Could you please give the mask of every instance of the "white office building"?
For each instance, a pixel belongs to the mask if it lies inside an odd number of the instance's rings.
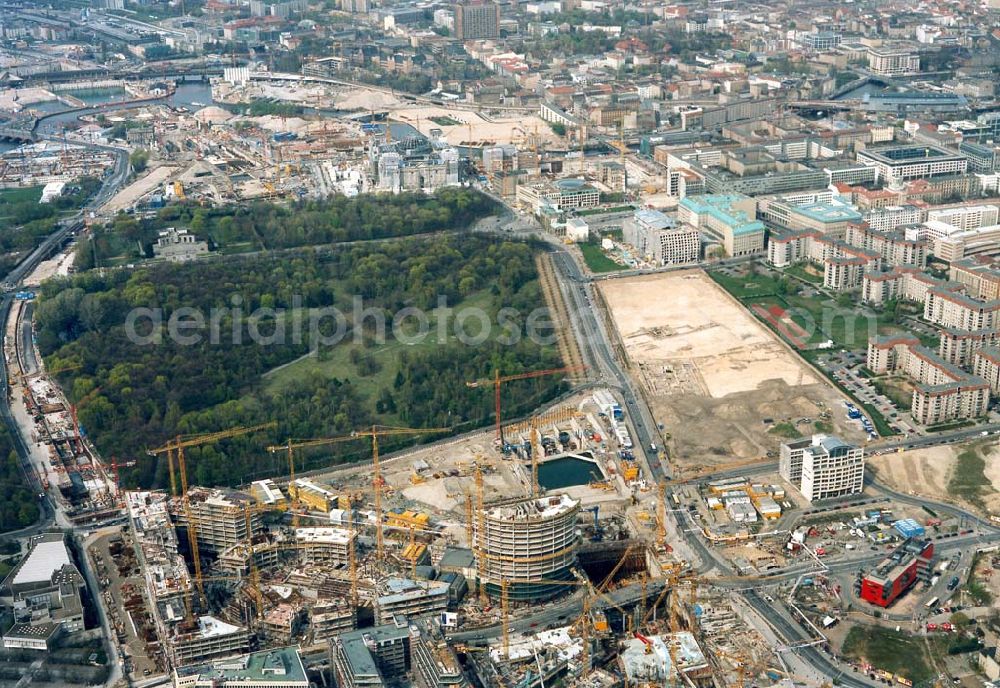
[[[811,502],[861,493],[864,483],[864,448],[843,443],[839,438],[826,435],[814,435],[813,437],[782,444],[780,452],[779,471],[785,479],[799,490],[807,501]]]

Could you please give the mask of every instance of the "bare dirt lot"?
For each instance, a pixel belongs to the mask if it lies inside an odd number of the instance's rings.
[[[669,444],[672,456],[682,464],[693,459],[701,465],[758,457],[777,449],[782,437],[768,431],[776,424],[790,425],[803,436],[816,432],[815,423],[825,411],[833,431],[848,440],[862,440],[862,430],[845,418],[842,397],[700,270],[605,281],[600,287],[634,374],[644,389],[657,421],[673,436]]]
[[[450,145],[471,145],[502,144],[522,141],[536,135],[544,142],[554,143],[560,140],[552,132],[548,124],[535,115],[509,115],[489,118],[479,113],[455,108],[426,106],[418,107],[409,106],[391,111],[390,116],[392,120],[408,123],[427,136],[432,129],[441,129],[444,137]]]
[[[959,456],[968,446],[954,446],[942,446],[891,453],[880,456],[871,456],[868,460],[869,465],[876,470],[880,481],[901,492],[909,493],[947,502],[958,502],[968,508],[977,509],[979,505],[973,504],[957,495],[951,483],[959,464]],[[984,507],[991,512],[1000,511],[1000,445],[981,447],[981,452],[985,465],[982,473],[980,498]]]
[[[868,462],[877,472],[879,479],[900,492],[918,494],[931,498],[948,499],[948,483],[956,465],[957,450],[950,446],[938,446],[929,448],[890,453],[879,456],[869,456]]]

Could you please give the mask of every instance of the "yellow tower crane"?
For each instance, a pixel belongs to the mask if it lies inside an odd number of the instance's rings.
[[[384,563],[384,542],[382,508],[383,484],[380,468],[378,438],[386,436],[415,435],[444,432],[451,430],[451,428],[407,428],[373,425],[370,428],[356,431],[344,436],[297,441],[289,440],[286,445],[268,447],[269,451],[287,450],[290,457],[293,450],[297,448],[311,447],[366,438],[370,438],[372,445],[373,479],[375,510],[376,553],[378,564]],[[293,511],[297,512],[297,497],[293,506]]]
[[[204,595],[201,570],[201,564],[197,541],[196,526],[192,517],[188,492],[188,483],[186,469],[185,448],[215,443],[221,440],[244,435],[277,427],[274,421],[253,426],[233,428],[225,431],[185,437],[179,436],[165,445],[147,452],[150,456],[167,455],[172,495],[177,496],[177,486],[174,474],[174,460],[175,454],[181,482],[181,495],[187,526],[188,539],[194,567],[195,580],[200,594]]]
[[[531,496],[537,498],[539,495],[538,466],[544,452],[537,420],[533,418],[531,425],[531,434],[530,438],[531,446]]]
[[[529,379],[562,373],[580,372],[586,368],[581,365],[526,372],[511,375],[501,376],[499,369],[495,370],[494,377],[467,382],[466,386],[470,388],[477,388],[492,384],[494,389],[495,421],[496,439],[502,440],[501,413],[501,385],[507,382],[525,379]]]
[[[624,615],[625,611],[604,594],[614,576],[627,560],[633,549],[633,545],[629,545],[610,574],[596,587],[588,579],[557,580],[541,579],[517,579],[501,577],[501,624],[504,658],[509,658],[509,639],[510,629],[509,592],[511,584],[526,583],[536,584],[545,583],[583,587],[585,591],[582,614],[574,625],[580,624],[583,647],[581,661],[582,678],[589,675],[590,667],[589,649],[592,599],[601,598],[609,605],[618,608]]]
[[[252,506],[248,503],[244,505],[244,514],[247,537],[247,547],[249,563],[249,587],[250,593],[254,600],[256,607],[256,617],[259,625],[263,618],[265,601],[260,586],[260,580],[259,573],[255,558],[253,545],[251,515]]]
[[[477,537],[470,542],[470,546],[475,554],[478,573],[479,591],[481,604],[485,608],[488,603],[488,598],[480,569],[484,566],[483,554],[479,544],[485,539],[485,494],[483,476],[480,464],[477,460],[475,467],[475,480],[478,529]]]

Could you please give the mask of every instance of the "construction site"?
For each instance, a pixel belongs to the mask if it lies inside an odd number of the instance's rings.
[[[115,497],[119,464],[107,467],[98,460],[92,446],[80,430],[74,405],[69,404],[61,389],[38,363],[31,342],[31,318],[34,302],[19,297],[14,303],[5,338],[4,356],[11,379],[9,388],[11,408],[23,427],[32,428],[27,441],[33,482],[56,499],[71,522],[77,524],[98,522],[120,515],[120,510]],[[29,346],[18,346],[19,337],[22,343],[27,340]]]
[[[837,436],[860,440],[859,429],[831,411],[842,403],[841,396],[699,269],[600,282],[599,292],[611,331],[662,432],[671,457],[680,470],[733,460],[763,459],[776,450],[781,437],[771,431],[777,426],[827,418]],[[672,442],[672,435],[683,428],[685,442]]]
[[[466,685],[471,672],[487,685],[532,685],[562,677],[578,685],[615,685],[614,673],[639,683],[669,676],[700,687],[778,668],[765,640],[740,627],[739,617],[667,542],[667,492],[650,483],[632,454],[624,415],[610,392],[578,394],[530,419],[402,454],[380,457],[378,441],[400,435],[433,435],[433,429],[371,428],[344,436],[271,446],[269,451],[289,459],[288,479],[257,481],[238,490],[189,486],[184,450],[270,429],[266,424],[180,439],[149,452],[168,464],[172,490],[113,493],[127,514],[125,532],[102,537],[93,548],[125,665],[135,679],[162,672],[190,672],[233,655],[268,652],[298,644],[305,665],[357,680],[373,670],[380,681],[421,678],[424,685]],[[347,440],[371,442],[372,461],[327,473],[295,474],[304,455]],[[545,467],[569,461],[577,465],[547,472]],[[503,387],[500,375],[484,382]],[[608,656],[619,664],[609,673]]]
[[[27,187],[45,185],[55,182],[67,183],[85,176],[101,177],[112,169],[115,163],[115,154],[110,151],[97,151],[70,143],[62,142],[40,142],[20,146],[0,154],[0,188]]]

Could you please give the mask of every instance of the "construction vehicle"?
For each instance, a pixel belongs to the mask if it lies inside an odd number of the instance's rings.
[[[560,368],[526,372],[512,375],[501,376],[499,369],[495,370],[494,377],[467,382],[466,386],[470,388],[478,388],[492,383],[494,390],[496,439],[502,443],[503,439],[501,408],[501,386],[505,383],[517,380],[530,379],[563,373],[572,373],[584,370],[584,366],[578,365],[576,366],[568,366]]]

